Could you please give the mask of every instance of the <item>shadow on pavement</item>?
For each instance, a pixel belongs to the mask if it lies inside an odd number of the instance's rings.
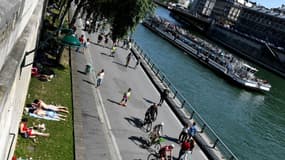
[[[106,100],[108,101],[115,104],[120,105],[121,105],[119,102],[109,99]]]
[[[86,72],[78,70],[77,71],[77,72],[82,74],[86,75]]]
[[[85,82],[94,86],[95,86],[95,83],[91,82],[87,80],[82,80]]]
[[[127,139],[129,139],[135,144],[142,148],[147,150],[147,151],[151,153],[152,152],[154,151],[152,148],[147,145],[148,144],[148,140],[142,137],[132,136],[131,136]]]
[[[176,138],[170,137],[166,135],[164,136],[160,136],[163,138],[169,141],[174,142],[178,144],[178,139]]]
[[[113,57],[111,55],[103,52],[99,53],[102,55],[104,55],[109,57]]]
[[[144,100],[148,103],[152,103],[150,104],[156,103],[146,98],[143,98],[143,101]]]
[[[126,119],[130,125],[135,126],[133,127],[141,128],[143,123],[141,119],[134,117],[130,116],[132,117],[127,117],[123,118]]]
[[[125,64],[120,63],[115,61],[111,62],[114,63],[124,67],[126,67]]]

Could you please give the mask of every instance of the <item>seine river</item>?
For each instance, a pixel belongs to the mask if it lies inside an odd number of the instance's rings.
[[[206,67],[199,63],[194,59],[186,55],[180,50],[173,46],[168,42],[164,40],[141,25],[139,25],[133,35],[133,37],[136,41],[166,75],[174,85],[195,108],[220,137],[229,148],[236,154],[238,158],[242,160],[246,159],[251,160],[280,160],[285,158],[285,80],[258,66],[254,66],[259,69],[258,76],[267,80],[271,83],[272,87],[271,91],[263,94],[249,91],[239,88],[229,83]],[[175,22],[169,15],[168,11],[160,7],[156,9],[156,14]]]

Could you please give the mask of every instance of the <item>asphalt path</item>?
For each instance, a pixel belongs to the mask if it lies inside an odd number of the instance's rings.
[[[132,57],[129,67],[125,67],[126,58],[129,51],[118,47],[115,57],[109,57],[111,44],[96,44],[97,38],[94,34],[90,35],[80,30],[77,34],[83,34],[90,39],[92,43],[88,47],[85,51],[81,50],[81,53],[72,52],[73,56],[72,60],[76,67],[73,67],[73,76],[87,77],[82,79],[79,78],[80,82],[73,82],[74,88],[81,88],[77,92],[78,105],[83,107],[77,109],[82,115],[82,119],[79,124],[81,124],[83,129],[83,140],[80,144],[76,141],[77,148],[81,149],[85,159],[95,159],[99,156],[103,159],[144,160],[150,154],[150,150],[142,147],[143,142],[141,138],[147,138],[148,133],[140,128],[143,121],[145,112],[150,105],[154,102],[158,103],[160,95],[144,71],[140,66],[134,68],[136,61],[135,57]],[[158,124],[164,121],[163,136],[166,140],[161,146],[169,144],[175,144],[174,157],[178,158],[178,153],[181,145],[177,143],[177,139],[182,129],[182,125],[171,110],[165,101],[158,111],[158,116],[154,124]],[[132,88],[131,96],[127,106],[125,107],[118,104],[122,98],[123,94],[128,88]],[[202,160],[207,159],[197,144],[193,150],[192,157],[193,160]],[[95,89],[96,80],[95,76],[101,69],[105,69],[105,75],[101,86]],[[85,64],[91,64],[94,70],[89,74],[84,74]],[[97,118],[90,118],[88,114],[94,114]],[[87,96],[91,97],[88,100]]]

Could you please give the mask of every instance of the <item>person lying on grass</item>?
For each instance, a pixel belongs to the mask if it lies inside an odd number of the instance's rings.
[[[36,99],[35,99],[32,104],[34,106],[37,108],[41,108],[45,110],[49,110],[57,112],[69,113],[68,108],[63,106],[57,106],[49,104],[44,103],[42,100]]]
[[[39,116],[44,117],[44,116],[59,120],[61,120],[65,121],[67,119],[64,119],[68,116],[60,114],[55,112],[56,111],[48,110],[44,110],[40,108],[38,108],[34,110],[33,113]]]
[[[67,116],[65,115],[60,114],[55,112],[56,111],[49,110],[45,110],[41,108],[39,108],[35,106],[31,105],[31,106],[25,108],[25,110],[28,114],[29,113],[39,116],[36,118],[41,118],[53,120],[59,120],[57,121],[61,120],[65,121]]]
[[[34,137],[39,136],[47,137],[51,134],[47,133],[40,132],[32,127],[28,127],[27,123],[28,121],[28,119],[27,118],[23,118],[21,121],[19,131],[21,135],[25,138],[36,138]]]

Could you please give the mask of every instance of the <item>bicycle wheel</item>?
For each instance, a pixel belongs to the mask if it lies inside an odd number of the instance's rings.
[[[156,113],[154,113],[152,117],[152,118],[153,123],[156,119],[158,114]]]
[[[161,147],[161,144],[159,143],[155,143],[153,146],[153,148],[157,151],[159,151]]]
[[[152,127],[152,122],[150,120],[146,125],[146,131],[149,132],[151,131]]]
[[[152,153],[150,155],[149,153],[147,160],[159,160],[159,158],[156,154]]]

